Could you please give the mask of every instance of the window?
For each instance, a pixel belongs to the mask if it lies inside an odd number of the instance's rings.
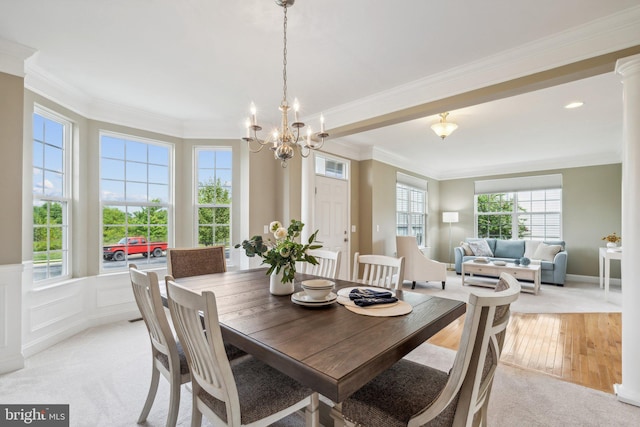
[[[547,190],[539,190],[482,194],[476,195],[477,236],[504,239],[561,240],[561,203],[562,189],[549,189]]]
[[[348,180],[348,170],[347,163],[334,159],[316,155],[315,158],[315,174],[323,176],[330,178],[335,178],[344,180]]]
[[[412,235],[416,237],[419,246],[425,245],[426,241],[425,236],[426,210],[426,191],[420,188],[414,187],[397,181],[396,187],[397,223],[397,229],[396,234],[402,236]]]
[[[223,245],[226,249],[225,254],[229,258],[231,237],[230,232],[231,226],[232,182],[232,153],[231,148],[205,147],[196,147],[195,151],[196,165],[196,189],[197,241],[199,246]]]
[[[34,267],[33,276],[34,281],[65,278],[70,277],[70,254],[69,241],[71,192],[70,187],[70,168],[71,122],[36,106],[33,116],[33,260]]]
[[[100,192],[102,219],[103,269],[119,268],[126,267],[129,262],[140,264],[165,264],[170,224],[170,213],[172,197],[171,174],[172,145],[160,142],[145,140],[105,132],[100,135],[101,160],[100,169]]]

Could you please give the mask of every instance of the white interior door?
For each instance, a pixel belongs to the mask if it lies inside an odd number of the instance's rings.
[[[330,178],[316,174],[315,216],[315,223],[318,230],[318,240],[322,242],[323,248],[335,251],[340,250],[341,256],[340,270],[338,276],[339,279],[348,280],[349,276],[350,259],[349,254],[349,229],[348,214],[349,210],[348,201],[348,181],[340,179]]]

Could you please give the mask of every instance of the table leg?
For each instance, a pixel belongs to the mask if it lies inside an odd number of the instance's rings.
[[[465,267],[464,263],[462,263],[461,270],[461,283],[464,288],[465,282]]]
[[[541,269],[540,269],[536,271],[534,278],[534,295],[537,295],[539,291],[540,287],[541,275]]]
[[[605,301],[608,301],[608,297],[610,280],[610,259],[606,256],[605,259],[604,264],[605,262],[604,271],[604,279],[605,297]]]
[[[604,257],[599,254],[599,283],[601,290],[603,287],[603,269]]]

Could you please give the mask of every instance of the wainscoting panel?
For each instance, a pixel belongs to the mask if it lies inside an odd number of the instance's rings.
[[[19,264],[12,265],[0,265],[0,373],[5,373],[20,369],[24,366],[24,359],[21,347],[21,336],[22,332],[21,309],[22,296],[21,291],[23,266]]]

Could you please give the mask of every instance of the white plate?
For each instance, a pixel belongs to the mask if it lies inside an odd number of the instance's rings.
[[[377,305],[374,307],[379,307],[386,308],[383,310],[370,310],[369,307],[357,307],[345,306],[346,309],[355,313],[363,315],[381,317],[388,317],[404,315],[410,313],[412,310],[412,306],[404,301],[398,301],[398,303],[394,305]]]
[[[337,299],[337,295],[335,293],[331,292],[324,298],[322,300],[314,299],[307,295],[305,291],[301,291],[291,295],[291,300],[294,302],[299,303],[316,305],[320,304],[333,303]]]

